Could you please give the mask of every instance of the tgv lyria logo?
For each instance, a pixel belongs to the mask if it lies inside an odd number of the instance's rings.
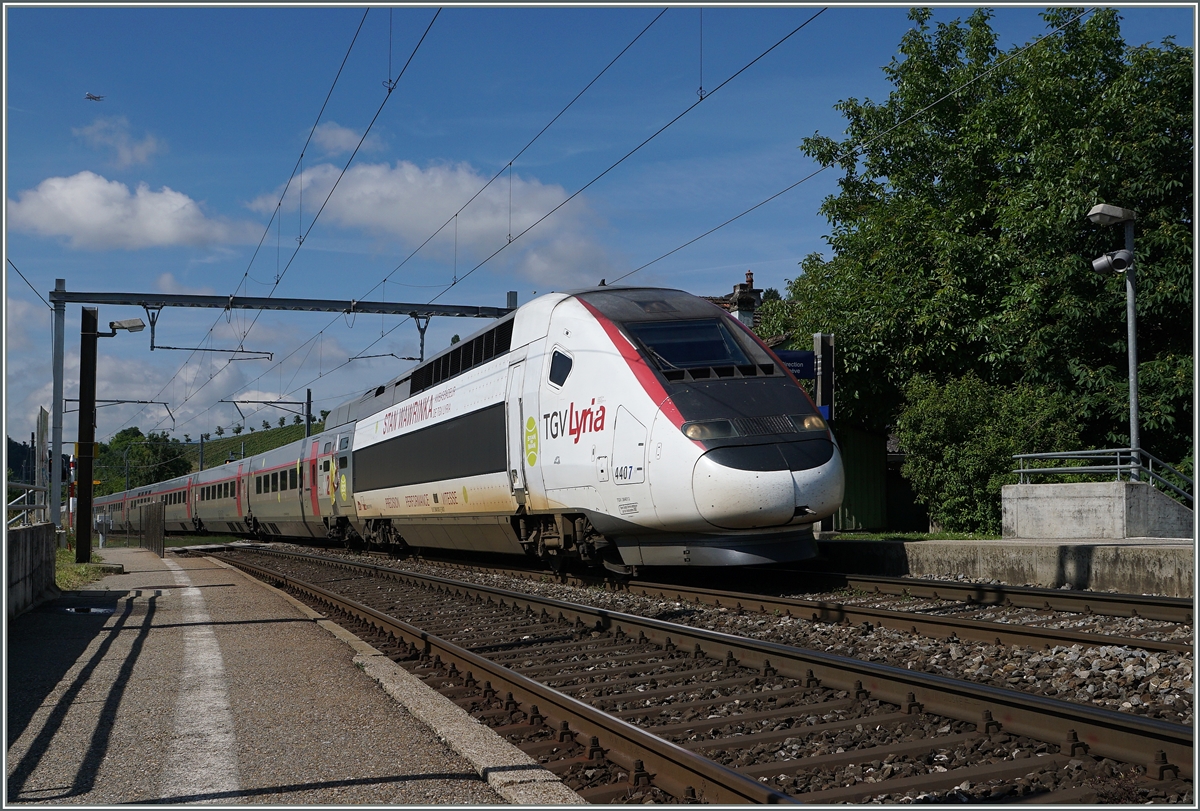
[[[535,465],[538,453],[538,436],[536,419],[532,416],[527,418],[525,429],[525,453],[527,465],[531,467]]]

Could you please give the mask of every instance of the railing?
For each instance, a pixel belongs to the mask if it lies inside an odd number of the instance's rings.
[[[17,514],[7,518],[6,526],[11,527],[20,522],[21,526],[48,521],[47,505],[44,497],[39,501],[29,502],[31,495],[38,493],[48,493],[48,488],[17,482],[6,482],[9,488],[23,489],[23,492],[12,501],[6,504],[7,512],[16,512]],[[30,520],[33,512],[41,513],[36,520]]]
[[[1019,483],[1026,484],[1032,476],[1061,474],[1084,475],[1112,474],[1118,482],[1124,477],[1131,481],[1148,479],[1151,484],[1167,490],[1184,500],[1190,505],[1194,503],[1194,484],[1193,480],[1145,451],[1124,448],[1112,450],[1108,449],[1067,452],[1023,454],[1013,455],[1020,467],[1012,472],[1019,474]],[[1080,460],[1086,464],[1062,467],[1040,467],[1027,466],[1027,462],[1042,462],[1051,460]],[[1164,477],[1163,473],[1176,477],[1187,489],[1183,489]]]

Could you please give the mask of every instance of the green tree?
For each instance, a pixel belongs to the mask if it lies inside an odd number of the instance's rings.
[[[241,434],[244,429],[244,425],[240,424],[237,424],[232,427],[232,431],[235,436]]]
[[[303,418],[299,415],[294,415],[293,419],[292,421],[294,425],[299,425],[303,424]]]
[[[262,426],[263,430],[268,430],[272,429],[270,424],[267,420],[263,420],[262,422]]]
[[[134,426],[119,431],[108,444],[100,443],[95,465],[95,478],[102,483],[95,488],[95,495],[105,495],[126,490],[126,472],[130,487],[135,488],[184,475],[190,471],[190,462],[184,457],[184,443],[172,438],[165,432],[154,432],[144,435],[138,427]]]
[[[1137,210],[1139,383],[1143,448],[1173,463],[1191,455],[1192,369],[1193,52],[1166,40],[1158,47],[1125,45],[1115,10],[1101,9],[1079,19],[1079,9],[1055,9],[1042,15],[1053,32],[1018,54],[998,50],[988,10],[977,10],[966,20],[930,26],[931,11],[914,10],[898,56],[884,70],[894,89],[883,103],[848,99],[837,105],[848,123],[845,141],[814,134],[801,148],[824,166],[841,169],[840,191],[823,202],[822,213],[829,219],[832,256],[808,255],[783,302],[766,303],[762,333],[836,333],[839,417],[878,431],[894,425],[905,403],[905,385],[917,375],[945,383],[972,374],[992,386],[1028,384],[1069,399],[1083,420],[1079,443],[1122,447],[1129,442],[1124,279],[1091,272],[1090,259],[1123,245],[1120,229],[1093,226],[1085,213],[1099,201]]]
[[[1080,421],[1070,400],[1061,394],[1027,384],[1011,386],[988,385],[973,374],[942,384],[920,375],[904,386],[907,405],[898,418],[895,432],[907,454],[901,473],[910,481],[919,501],[927,507],[932,521],[948,531],[999,534],[1001,527],[1001,487],[1018,481],[1013,471],[1013,454],[1051,451],[1079,443]]]
[[[222,426],[218,425],[214,430],[217,436],[220,437],[224,435],[225,431]]]
[[[277,423],[280,428],[286,427],[286,417],[282,416],[278,419]]]

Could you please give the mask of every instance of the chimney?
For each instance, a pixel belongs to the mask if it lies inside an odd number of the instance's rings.
[[[746,273],[746,282],[734,286],[733,293],[730,298],[730,308],[731,314],[749,328],[754,329],[754,312],[762,303],[762,290],[754,288],[753,273],[749,269]]]

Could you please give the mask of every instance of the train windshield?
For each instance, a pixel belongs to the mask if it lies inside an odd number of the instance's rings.
[[[625,322],[625,329],[642,344],[660,368],[689,368],[752,364],[728,328],[719,318],[708,319],[638,322]]]

